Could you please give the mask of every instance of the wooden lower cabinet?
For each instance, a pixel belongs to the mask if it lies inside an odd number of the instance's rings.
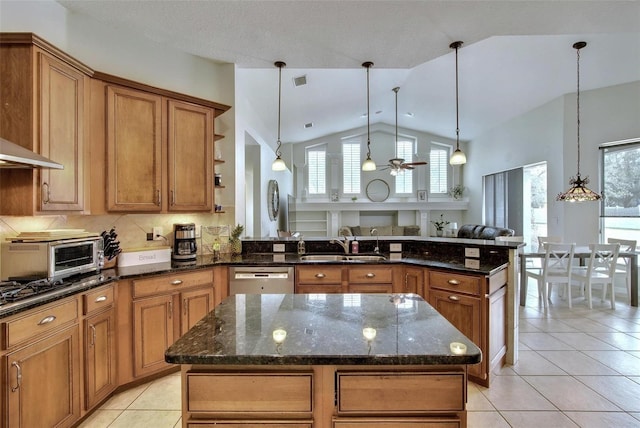
[[[174,330],[174,324],[173,295],[164,295],[160,296],[137,300],[133,302],[134,322],[134,376],[138,377],[153,373],[170,366],[164,359],[164,351],[175,341]]]
[[[116,365],[116,352],[115,309],[112,307],[104,311],[87,318],[84,322],[85,339],[84,343],[85,353],[85,409],[89,410],[114,391],[117,386]]]
[[[401,286],[402,288],[401,293],[409,293],[418,294],[426,300],[427,296],[425,289],[425,280],[424,282],[425,269],[417,267],[411,267],[405,266],[402,270],[402,281]]]
[[[184,365],[182,369],[183,391],[183,426],[196,428],[217,426],[265,428],[277,426],[327,428],[375,427],[390,428],[444,427],[449,428],[466,426],[467,375],[465,366],[291,366],[278,368],[257,366],[218,366]]]
[[[5,391],[7,399],[7,416],[4,422],[8,428],[57,427],[71,427],[80,417],[80,367],[79,326],[76,324],[42,340],[37,341],[26,347],[7,354],[3,359],[3,368],[6,374],[7,383]]]

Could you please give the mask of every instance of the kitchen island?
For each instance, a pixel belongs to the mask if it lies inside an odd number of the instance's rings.
[[[389,427],[466,426],[467,364],[480,363],[482,356],[480,350],[419,296],[414,294],[288,294],[240,295],[227,298],[166,351],[165,361],[182,365],[183,427],[227,426],[232,427],[300,427],[317,428]]]

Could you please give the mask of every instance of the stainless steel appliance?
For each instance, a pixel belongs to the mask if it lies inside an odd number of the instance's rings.
[[[230,295],[241,294],[290,294],[294,293],[294,268],[286,266],[239,266],[230,268],[229,289]]]
[[[50,281],[56,281],[71,276],[96,271],[103,267],[104,263],[103,246],[103,237],[97,236],[93,237],[87,237],[45,241],[46,240],[14,240],[2,243],[1,250],[2,280],[35,280],[46,279]]]
[[[174,224],[174,242],[172,254],[172,260],[179,262],[195,262],[197,255],[196,235],[194,223],[180,223],[178,224]]]

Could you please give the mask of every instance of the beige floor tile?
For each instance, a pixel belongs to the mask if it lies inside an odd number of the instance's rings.
[[[636,428],[639,426],[638,421],[634,419],[631,415],[621,412],[565,412],[566,415],[583,428]]]
[[[579,333],[549,333],[554,337],[569,345],[576,350],[616,350],[617,348],[585,333],[577,332]]]
[[[182,415],[180,411],[155,410],[151,411],[145,410],[125,410],[108,428],[173,428]]]
[[[519,376],[499,376],[495,377],[490,387],[482,392],[492,405],[498,410],[556,410],[556,408],[546,399]]]
[[[513,370],[520,375],[566,375],[567,373],[535,351],[521,351],[519,354],[519,361],[513,366]]]
[[[495,409],[492,405],[484,395],[481,390],[486,390],[486,388],[476,385],[472,383],[468,383],[468,390],[467,411],[495,411]]]
[[[138,397],[141,394],[149,387],[151,383],[147,383],[137,387],[124,391],[115,395],[108,400],[105,404],[101,406],[101,409],[114,410],[123,410],[129,407]]]
[[[526,321],[543,332],[578,332],[579,330],[567,324],[562,321],[555,319],[530,319]]]
[[[567,344],[550,335],[549,333],[521,333],[519,336],[519,341],[523,343],[533,350],[572,350],[573,348]]]
[[[640,412],[640,385],[625,377],[621,376],[578,376],[577,379],[622,409],[628,411]]]
[[[470,428],[509,428],[510,426],[502,417],[499,412],[495,411],[491,412],[481,412],[467,412],[467,427]]]
[[[511,427],[526,428],[538,428],[542,427],[565,428],[572,428],[579,427],[560,411],[534,411],[524,412],[506,411],[501,413],[504,419],[508,422]]]
[[[622,375],[631,376],[640,376],[640,358],[628,352],[622,351],[584,351],[585,354],[595,359],[613,369]]]
[[[130,410],[138,410],[142,409],[149,410],[181,410],[181,377],[170,375],[154,381],[143,393],[139,395],[135,401],[129,407]]]
[[[640,332],[640,324],[632,321],[613,316],[608,318],[599,319],[598,322],[604,325],[608,326],[617,330],[621,332],[636,333]]]
[[[175,428],[181,428],[182,426],[182,418],[180,418],[174,427]]]
[[[106,428],[123,412],[120,410],[106,410],[98,409],[77,427],[80,428]]]
[[[524,379],[559,409],[565,411],[619,411],[622,410],[588,387],[574,378],[569,376],[525,376]]]
[[[629,414],[640,421],[640,413],[636,412],[632,412]]]
[[[579,331],[584,332],[613,332],[617,331],[613,328],[597,321],[585,318],[568,318],[561,321]]]
[[[573,351],[539,351],[540,355],[550,361],[570,375],[603,375],[612,376],[620,373],[581,352]]]
[[[630,380],[632,380],[637,383],[640,384],[640,377],[636,376],[632,377],[629,377]]]
[[[519,331],[520,333],[527,332],[539,332],[543,331],[541,330],[528,320],[520,320],[519,325]]]
[[[640,339],[635,338],[627,334],[619,332],[621,333],[588,333],[591,335],[605,342],[614,346],[619,349],[629,351],[640,351]]]

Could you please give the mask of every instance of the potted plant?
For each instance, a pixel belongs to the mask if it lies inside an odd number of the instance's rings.
[[[443,235],[444,227],[449,224],[451,223],[445,219],[444,221],[443,214],[440,215],[440,220],[432,221],[431,222],[434,226],[436,230],[436,236],[442,237]]]
[[[244,230],[244,225],[239,224],[231,230],[229,243],[230,242],[231,251],[232,255],[238,255],[242,253],[242,247],[240,239],[240,236]]]
[[[448,193],[452,197],[456,200],[461,199],[465,190],[464,186],[460,184],[458,184],[452,187],[451,187]]]

